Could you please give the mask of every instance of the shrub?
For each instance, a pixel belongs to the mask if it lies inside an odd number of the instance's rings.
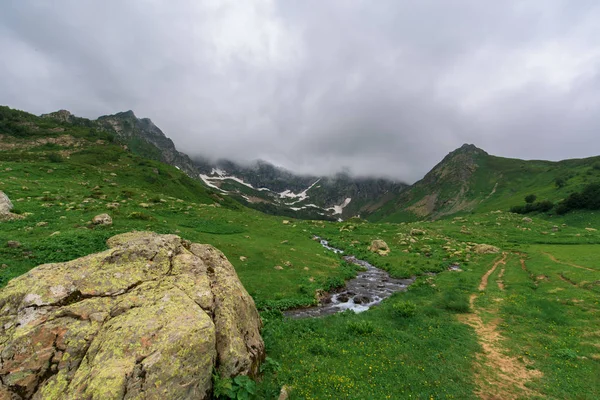
[[[510,212],[521,214],[525,214],[535,212],[547,212],[553,209],[555,205],[552,201],[546,200],[541,201],[533,203],[529,203],[522,205],[514,206],[510,208]]]
[[[570,211],[579,209],[596,210],[600,209],[600,184],[595,183],[587,185],[581,192],[573,193],[559,204],[556,210],[558,214],[564,214]]]
[[[58,153],[52,152],[54,153],[50,153],[48,156],[49,161],[53,163],[60,163],[64,161],[63,157]]]
[[[416,313],[416,308],[417,310],[416,304],[410,301],[402,301],[402,302],[394,304],[392,307],[393,314],[397,317],[404,318],[413,317]]]
[[[534,194],[529,194],[531,195],[527,195],[524,199],[526,203],[530,204],[534,202],[537,198],[538,197]]]
[[[375,332],[375,326],[372,322],[368,321],[353,321],[348,323],[348,330],[351,334],[356,335],[367,335],[371,334]]]
[[[338,277],[330,277],[326,279],[326,280],[323,284],[323,289],[328,292],[338,288],[344,287],[345,283],[345,282],[342,278]]]

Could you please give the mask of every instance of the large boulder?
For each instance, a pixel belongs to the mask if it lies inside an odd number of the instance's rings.
[[[239,280],[232,266],[223,254],[212,246],[187,242],[176,235],[160,235],[149,232],[134,232],[115,236],[108,240],[109,250],[64,263],[41,265],[22,276],[12,280],[0,293],[0,399],[26,398],[43,399],[122,399],[209,398],[211,391],[211,375],[214,367],[223,376],[231,377],[240,374],[256,375],[264,355],[264,345],[260,335],[261,321],[253,301]]]
[[[383,256],[388,255],[390,251],[389,247],[385,241],[381,240],[377,239],[379,240],[373,240],[368,250],[372,252],[378,253],[379,255]]]

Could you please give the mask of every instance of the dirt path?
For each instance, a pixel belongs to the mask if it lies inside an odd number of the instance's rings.
[[[571,263],[558,260],[556,257],[549,253],[545,252],[542,253],[552,260],[554,262],[559,264],[571,266],[575,268],[583,269],[589,271],[598,272],[598,270],[586,267]]]
[[[502,337],[497,329],[500,319],[496,317],[489,322],[484,322],[481,315],[484,311],[492,315],[498,314],[496,309],[483,309],[474,305],[478,294],[471,294],[470,301],[473,313],[461,315],[461,321],[473,327],[477,334],[478,340],[484,352],[479,357],[476,369],[476,381],[478,388],[476,394],[482,399],[490,400],[503,399],[516,399],[523,396],[529,397],[537,394],[524,385],[531,379],[541,377],[541,373],[536,370],[528,369],[525,363],[505,354],[501,341]],[[507,254],[505,252],[501,258],[497,259],[489,270],[482,277],[479,287],[479,291],[486,290],[490,276],[500,264],[506,265]],[[500,289],[504,290],[502,279],[505,267],[502,268],[497,281]]]
[[[501,264],[505,265],[506,263],[507,254],[505,253],[504,252],[502,258],[496,261],[493,265],[491,269],[486,272],[482,278],[479,286],[479,290],[482,291],[486,289],[487,288],[489,276],[494,272],[497,267]]]
[[[500,290],[503,291],[505,290],[505,284],[504,286],[503,276],[505,272],[505,267],[503,267],[498,275],[498,280],[497,278],[496,282]]]

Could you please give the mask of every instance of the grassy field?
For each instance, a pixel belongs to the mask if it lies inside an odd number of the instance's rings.
[[[534,218],[532,222],[523,221],[522,216],[505,212],[471,214],[430,222],[372,224],[357,219],[343,222],[306,221],[267,216],[211,192],[173,167],[135,156],[108,139],[88,138],[82,132],[77,143],[31,145],[31,139],[10,139],[20,145],[0,150],[0,189],[8,194],[23,219],[0,222],[0,278],[2,284],[42,263],[65,261],[105,249],[106,238],[130,230],[150,230],[162,233],[174,233],[192,241],[211,244],[223,251],[256,301],[266,324],[263,333],[269,358],[258,388],[258,398],[277,398],[282,385],[289,387],[291,399],[510,398],[600,399],[600,233],[600,220],[592,213],[577,213],[550,220]],[[315,303],[315,291],[334,288],[357,272],[311,238],[316,235],[329,239],[331,244],[389,271],[393,277],[419,277],[406,293],[398,293],[363,314],[345,313],[317,319],[292,320],[282,317],[281,310]],[[392,250],[387,257],[366,250],[374,239],[383,239]],[[113,219],[113,226],[99,227],[89,223],[95,215],[107,212]],[[498,254],[478,254],[477,243],[498,246]],[[21,242],[19,247],[6,247],[8,240]],[[450,265],[459,265],[461,272],[447,271]]]

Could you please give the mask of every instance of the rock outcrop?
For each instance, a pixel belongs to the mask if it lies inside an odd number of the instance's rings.
[[[372,252],[378,253],[379,255],[384,256],[388,255],[390,251],[389,247],[385,241],[381,240],[373,240],[368,250]]]
[[[3,214],[10,213],[13,207],[12,203],[8,197],[4,192],[0,191],[0,214]]]
[[[474,252],[478,254],[494,254],[499,252],[500,250],[498,247],[486,244],[477,244],[473,246],[473,248]]]
[[[122,399],[209,398],[211,393],[211,375],[214,367],[224,376],[255,375],[264,356],[264,345],[260,335],[261,321],[252,299],[242,285],[230,263],[221,252],[209,245],[191,243],[173,235],[160,235],[149,232],[133,232],[112,237],[108,241],[109,250],[64,263],[41,265],[22,276],[14,279],[0,292],[0,399],[26,398],[43,399]]]
[[[2,191],[0,191],[0,221],[7,220],[22,218],[20,215],[12,213],[13,205],[8,196]]]

